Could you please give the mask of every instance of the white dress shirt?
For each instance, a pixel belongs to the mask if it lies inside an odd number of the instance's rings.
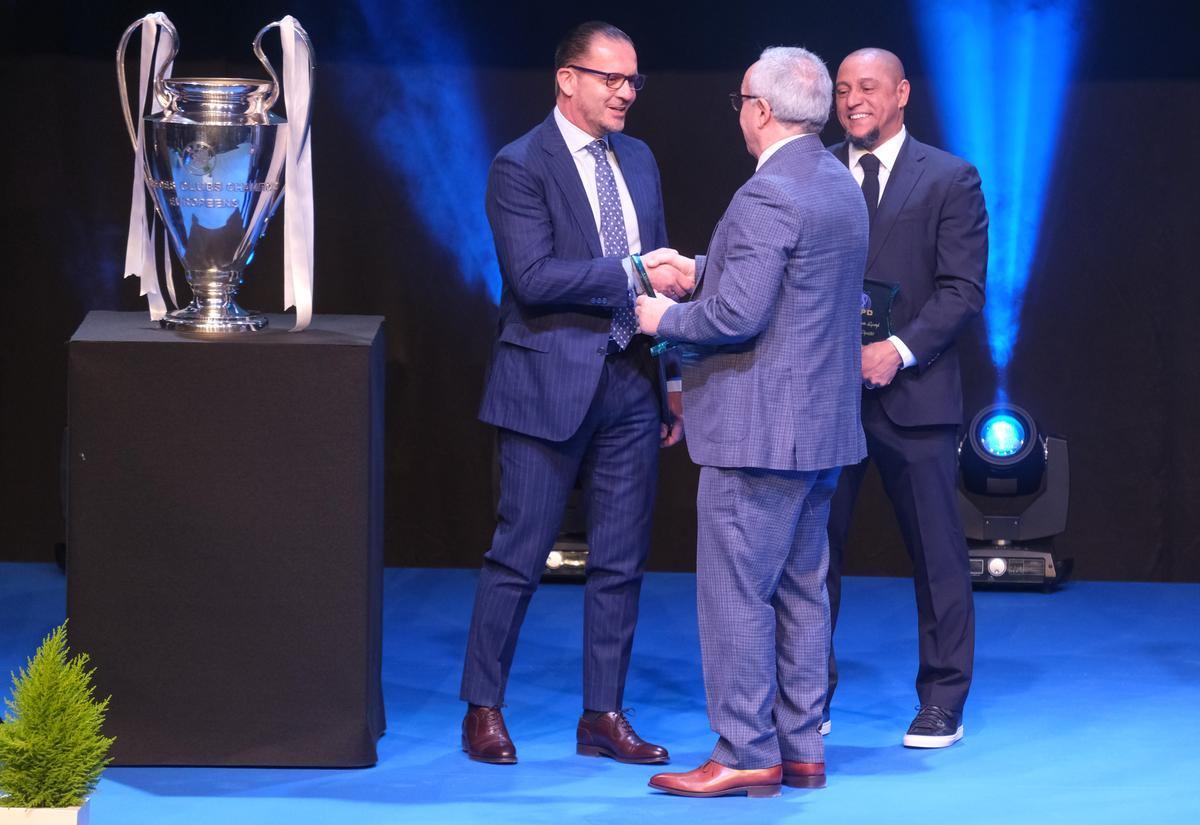
[[[597,140],[569,121],[556,106],[554,110],[555,121],[574,161],[594,216],[597,232],[600,232],[600,209],[596,183],[596,162],[594,157],[585,147]],[[617,159],[606,139],[607,157],[615,179],[626,229],[630,254],[641,253],[640,236],[636,212]]]
[[[775,153],[786,144],[803,137],[809,136],[809,134],[798,134],[786,137],[777,141],[765,149],[760,155],[757,161],[756,170],[761,169],[762,165]],[[812,137],[819,137],[813,133]]]
[[[899,132],[870,151],[879,161],[880,165],[878,175],[880,201],[895,164],[901,147],[906,137],[906,129],[903,125]],[[850,144],[848,158],[849,169],[861,188],[865,175],[860,163],[861,158],[869,152]],[[888,338],[902,358],[902,367],[907,368],[916,364],[915,356],[899,337],[893,335]]]
[[[900,150],[906,136],[906,129],[902,126],[898,133],[869,151],[881,162],[878,175],[880,200],[881,199],[897,159]],[[849,148],[848,163],[850,171],[861,188],[864,180],[864,171],[858,162],[868,151],[850,144]]]

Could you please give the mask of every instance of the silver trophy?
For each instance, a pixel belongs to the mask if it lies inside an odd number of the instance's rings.
[[[280,96],[280,81],[260,45],[265,32],[281,24],[275,22],[261,29],[253,40],[253,51],[271,79],[165,77],[180,46],[175,28],[163,15],[162,24],[169,37],[160,37],[160,47],[169,39],[169,55],[160,62],[153,78],[153,94],[163,111],[143,116],[144,170],[147,189],[164,224],[192,292],[190,304],[166,315],[158,322],[165,328],[192,332],[225,333],[259,330],[267,325],[266,315],[241,308],[235,299],[257,243],[283,197],[287,120],[270,111]],[[138,132],[130,105],[125,76],[125,52],[131,36],[143,23],[139,19],[124,32],[117,50],[117,69],[125,120],[136,154],[138,150]],[[297,24],[296,32],[312,50],[307,35]],[[312,62],[306,66],[311,79]]]

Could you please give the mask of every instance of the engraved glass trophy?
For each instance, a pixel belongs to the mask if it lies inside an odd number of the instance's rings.
[[[892,305],[899,291],[899,284],[864,279],[861,309],[862,344],[864,345],[886,340],[892,335],[891,318]]]

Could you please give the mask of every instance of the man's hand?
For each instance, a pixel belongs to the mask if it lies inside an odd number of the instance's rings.
[[[684,426],[682,392],[677,391],[667,393],[668,407],[672,417],[671,422],[662,422],[661,427],[661,447],[666,448],[678,443],[684,438]]]
[[[895,347],[888,341],[879,341],[862,347],[861,357],[862,361],[862,376],[863,386],[868,389],[872,389],[884,387],[891,383],[903,363],[901,356]]]
[[[637,296],[635,311],[638,319],[640,331],[651,336],[656,335],[661,318],[668,308],[675,306],[675,302],[668,298],[662,296],[651,298],[645,295]]]
[[[656,292],[676,300],[680,299],[691,293],[695,285],[695,261],[679,254],[675,249],[661,248],[640,256],[652,286]]]

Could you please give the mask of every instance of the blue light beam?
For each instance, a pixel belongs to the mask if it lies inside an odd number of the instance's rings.
[[[356,84],[345,90],[357,99],[359,110],[372,112],[371,135],[393,173],[399,174],[407,190],[415,214],[424,224],[429,236],[452,256],[465,283],[485,286],[494,304],[499,302],[501,278],[484,206],[487,170],[492,159],[461,35],[446,24],[436,0],[409,0],[400,4],[380,0],[357,0],[367,25],[369,55],[384,67],[386,82],[383,88],[364,88]]]
[[[1036,250],[1050,173],[1058,140],[1066,90],[1077,52],[1077,0],[915,0],[917,18],[948,149],[974,163],[980,172],[989,213],[989,262],[985,314],[990,352],[997,371],[1000,396],[1006,393],[1007,370],[1019,331],[1024,294]]]

